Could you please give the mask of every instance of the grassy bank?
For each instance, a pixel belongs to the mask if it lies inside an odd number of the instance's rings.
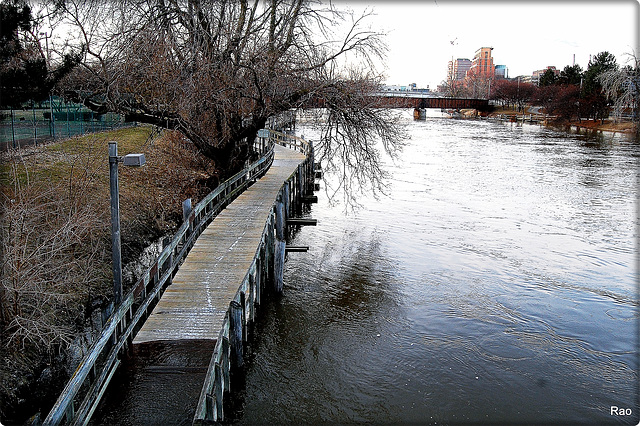
[[[0,378],[0,422],[5,424],[24,420],[25,416],[38,412],[45,414],[101,326],[101,316],[108,308],[112,293],[108,149],[108,141],[118,141],[119,155],[136,152],[145,154],[148,163],[142,168],[121,167],[119,175],[123,264],[136,262],[143,249],[163,235],[170,234],[181,223],[181,202],[188,197],[196,202],[209,192],[216,179],[212,166],[175,132],[154,133],[152,127],[142,126],[83,136],[42,146],[4,153],[0,169],[2,213],[0,247],[3,259],[0,289]]]

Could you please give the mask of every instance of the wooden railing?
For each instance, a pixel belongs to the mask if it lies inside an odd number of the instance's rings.
[[[108,320],[103,330],[75,371],[58,399],[44,421],[44,425],[73,424],[86,424],[97,406],[108,384],[120,363],[119,355],[130,346],[136,334],[167,287],[197,238],[215,216],[243,191],[266,172],[274,159],[273,142],[270,137],[269,143],[260,149],[261,158],[226,181],[209,194],[192,209],[186,209],[185,220],[172,239],[164,248],[154,263],[127,294]]]
[[[298,137],[270,130],[270,140],[281,145],[304,153],[307,157],[284,182],[275,200],[250,267],[229,305],[210,362],[193,420],[193,425],[200,425],[223,421],[225,394],[230,393],[232,373],[243,369],[243,345],[248,341],[248,324],[255,320],[257,307],[261,302],[265,291],[270,288],[276,293],[282,292],[285,251],[285,232],[287,220],[296,213],[296,209],[302,204],[306,194],[313,192],[315,175],[313,145]]]
[[[310,143],[299,137],[281,132],[270,130],[270,140],[280,145],[288,148],[302,153],[309,157],[311,153],[312,147]]]

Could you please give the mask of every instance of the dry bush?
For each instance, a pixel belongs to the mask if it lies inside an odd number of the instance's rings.
[[[1,229],[3,258],[0,280],[0,312],[3,328],[2,342],[11,345],[31,344],[48,349],[59,344],[63,346],[69,343],[85,318],[84,307],[90,296],[94,297],[100,294],[100,289],[105,280],[109,265],[104,262],[110,255],[108,241],[108,222],[91,201],[91,179],[71,179],[67,182],[56,182],[52,180],[29,181],[20,183],[21,178],[13,166],[13,187],[5,187],[2,195],[3,213]]]
[[[121,230],[123,263],[136,262],[143,249],[164,236],[172,235],[182,223],[182,202],[190,197],[194,205],[216,186],[218,181],[215,174],[213,162],[197,152],[196,148],[177,131],[165,131],[145,152],[147,164],[141,168],[120,167],[120,186]]]
[[[86,147],[74,153],[49,151],[33,153],[28,160],[21,157],[8,158],[10,166],[2,190],[2,222],[1,226],[2,274],[0,278],[0,321],[3,343],[13,345],[33,344],[41,348],[50,348],[57,344],[66,345],[82,327],[90,312],[84,312],[85,306],[98,297],[110,298],[111,260],[109,197],[106,155],[96,155],[100,142],[90,141]],[[143,149],[147,157],[147,166],[138,169],[120,167],[120,197],[123,264],[136,263],[143,250],[163,236],[171,235],[182,222],[182,200],[191,198],[196,202],[209,192],[216,180],[211,161],[202,156],[176,132],[166,132]]]

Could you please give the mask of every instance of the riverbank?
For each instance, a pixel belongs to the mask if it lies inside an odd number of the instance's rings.
[[[637,123],[627,120],[619,120],[607,119],[603,120],[574,120],[570,121],[562,120],[548,120],[546,124],[551,124],[555,126],[567,126],[590,130],[632,134],[638,132]],[[517,116],[519,120],[522,116],[539,115],[538,107],[531,107],[527,106],[523,111],[517,111],[511,108],[497,108],[486,116],[490,118],[497,118],[505,115],[512,116]]]
[[[171,234],[182,222],[182,201],[189,197],[196,203],[216,184],[213,166],[176,132],[157,133],[148,125],[79,137],[37,147],[32,147],[3,153],[0,169],[0,192],[3,218],[0,228],[2,232],[3,269],[0,278],[0,383],[0,424],[23,424],[27,418],[39,412],[44,416],[109,315],[112,289],[108,163],[107,158],[107,141],[117,140],[120,155],[135,152],[144,153],[147,161],[145,167],[133,169],[121,167],[119,173],[122,251],[124,268],[138,264],[145,249],[164,235]],[[133,272],[125,277],[125,287],[138,279]]]
[[[615,132],[632,134],[637,132],[637,124],[630,121],[621,121],[617,122],[613,120],[596,121],[588,120],[583,120],[581,121],[572,121],[567,123],[567,125],[574,126],[578,128],[600,131]]]

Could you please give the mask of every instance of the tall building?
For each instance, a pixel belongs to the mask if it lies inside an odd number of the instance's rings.
[[[491,55],[492,47],[482,47],[476,51],[469,73],[478,76],[490,78],[494,77],[495,73],[495,69],[492,56]]]
[[[463,58],[459,58],[454,61],[449,61],[448,68],[448,72],[447,81],[459,81],[463,80],[468,72],[472,65],[472,61]]]
[[[508,77],[508,71],[506,65],[496,65],[495,68],[495,77],[499,79],[509,78]]]

